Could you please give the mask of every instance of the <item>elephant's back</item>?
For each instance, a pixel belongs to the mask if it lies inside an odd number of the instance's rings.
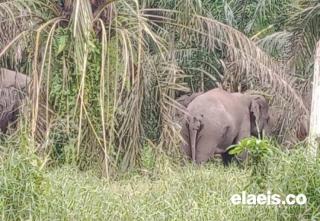
[[[245,101],[244,103],[242,98],[242,94],[235,96],[234,97],[235,93],[231,93],[219,88],[217,88],[207,92],[207,96],[212,104],[213,105],[217,105],[218,107],[220,103],[224,108],[223,109],[229,113],[231,117],[232,117],[236,118],[233,120],[237,121],[238,116],[242,116],[248,113],[248,107]]]
[[[221,89],[217,88],[212,90],[211,90],[204,93],[198,96],[192,100],[189,104],[187,108],[190,114],[191,113],[195,113],[199,112],[208,113],[212,113],[213,109],[215,111],[227,112],[225,106],[221,100],[226,100],[227,98],[226,96],[228,92],[226,92]]]
[[[218,98],[211,96],[206,96],[203,94],[195,99],[190,103],[188,107],[188,111],[190,115],[196,117],[200,117],[203,125],[203,129],[199,132],[201,137],[205,140],[201,142],[207,142],[212,143],[213,146],[218,147],[223,149],[232,144],[233,141],[237,134],[235,122],[229,111],[227,111],[225,106],[222,104]]]
[[[228,110],[227,112],[225,105],[223,105],[217,97],[211,96],[207,96],[206,94],[202,94],[196,98],[191,102],[187,108],[189,114],[196,117],[200,116],[207,125],[210,124],[230,124],[231,121],[232,123],[232,115],[231,117]]]
[[[200,116],[203,120],[207,126],[217,128],[224,128],[228,127],[232,130],[237,127],[238,121],[236,117],[231,109],[236,109],[240,112],[242,111],[242,107],[236,107],[236,103],[238,102],[230,93],[218,88],[216,88],[196,97],[189,105],[187,109],[190,114],[195,117]]]

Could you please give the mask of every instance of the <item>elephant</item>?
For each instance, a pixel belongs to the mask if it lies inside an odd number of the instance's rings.
[[[20,93],[17,89],[16,89],[12,87],[8,88],[1,88],[0,91],[0,131],[5,134],[7,130],[10,123],[14,123],[17,119],[20,105],[21,105],[22,97]]]
[[[252,136],[262,136],[262,132],[267,128],[269,119],[268,109],[269,107],[265,98],[260,95],[250,95],[238,93],[230,93],[220,88],[216,88],[208,91],[198,96],[188,105],[186,115],[185,113],[181,131],[184,141],[181,146],[182,151],[189,159],[198,164],[204,163],[210,159],[214,154],[221,154],[225,166],[230,162],[231,157],[228,153],[227,149],[230,145],[237,144],[241,139]]]
[[[23,91],[27,89],[28,84],[31,82],[31,78],[26,75],[22,73],[3,68],[0,68],[0,88],[6,88],[13,87],[17,89],[23,90]]]
[[[19,108],[21,104],[23,97],[23,92],[27,92],[27,85],[31,82],[31,78],[24,74],[7,69],[0,68],[0,131],[5,134],[9,125],[9,124],[15,122],[18,116]]]

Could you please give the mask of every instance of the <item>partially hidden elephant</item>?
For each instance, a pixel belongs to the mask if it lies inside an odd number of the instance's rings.
[[[22,73],[7,69],[3,68],[0,68],[0,88],[6,88],[13,87],[20,90],[26,90],[26,89],[28,85],[31,81],[31,78],[26,75]]]
[[[228,164],[232,157],[228,154],[227,149],[230,145],[238,143],[242,139],[251,136],[260,136],[267,127],[269,119],[268,109],[269,107],[265,97],[258,95],[249,95],[238,93],[230,93],[220,88],[216,88],[206,92],[198,96],[188,105],[186,113],[183,120],[181,132],[185,142],[182,143],[182,150],[186,155],[190,159],[198,164],[206,162],[215,154],[221,154],[224,163]]]
[[[6,133],[8,128],[9,124],[13,123],[17,120],[20,106],[22,101],[22,97],[20,92],[16,89],[12,87],[8,88],[0,88],[0,132],[5,133]]]
[[[31,82],[31,78],[24,74],[7,69],[0,68],[0,132],[6,133],[9,124],[15,122],[18,116],[19,109],[23,96],[21,92],[27,93],[27,85]]]

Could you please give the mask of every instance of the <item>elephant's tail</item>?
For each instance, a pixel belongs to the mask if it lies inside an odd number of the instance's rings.
[[[193,128],[189,128],[190,141],[191,149],[192,161],[195,162],[196,162],[196,142],[198,130],[196,130]]]
[[[198,118],[198,116],[196,117],[192,116],[188,123],[189,123],[189,143],[191,147],[191,151],[192,159],[193,162],[196,162],[196,146],[197,136],[202,127],[202,123],[203,115],[202,113]]]

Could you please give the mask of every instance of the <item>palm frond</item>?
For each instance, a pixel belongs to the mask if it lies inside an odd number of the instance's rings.
[[[314,53],[315,45],[317,41],[320,37],[320,30],[319,26],[320,22],[320,4],[316,1],[300,1],[300,7],[296,13],[292,15],[287,24],[289,30],[292,34],[291,43],[292,41],[291,54],[291,59],[295,60],[296,67],[303,72],[304,67],[308,66],[313,60],[312,58]]]

